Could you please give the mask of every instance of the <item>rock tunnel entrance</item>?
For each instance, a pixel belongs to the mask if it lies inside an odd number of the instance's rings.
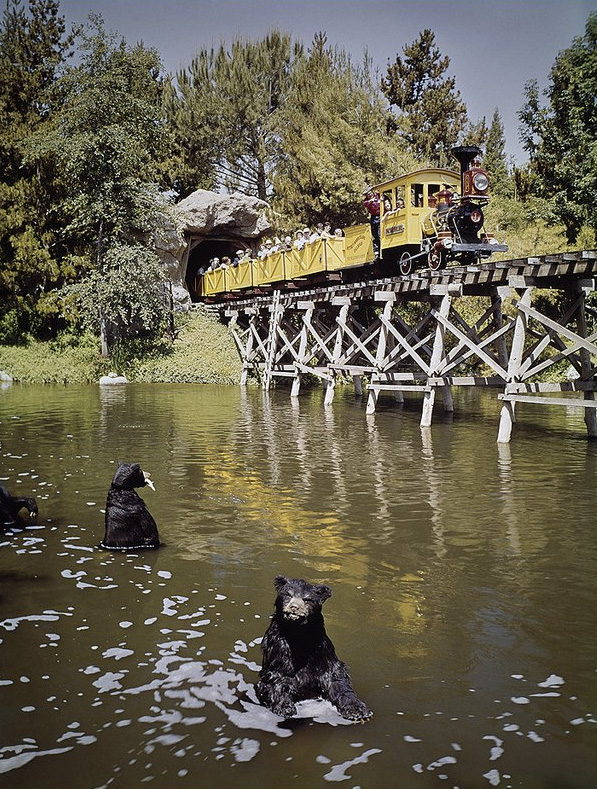
[[[221,259],[226,256],[233,260],[238,250],[247,248],[247,243],[236,239],[208,238],[203,240],[195,239],[190,239],[189,243],[191,248],[186,269],[185,282],[193,302],[197,301],[197,279],[200,269],[207,268],[212,258],[216,257]]]

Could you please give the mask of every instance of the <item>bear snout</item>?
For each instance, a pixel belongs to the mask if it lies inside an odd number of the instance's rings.
[[[309,608],[304,599],[293,597],[285,603],[282,609],[285,618],[293,620],[306,619],[309,614]]]

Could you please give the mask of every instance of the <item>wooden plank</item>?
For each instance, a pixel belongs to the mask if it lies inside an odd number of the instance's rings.
[[[453,386],[476,386],[499,387],[504,387],[505,383],[503,378],[496,376],[430,376],[428,382],[434,386],[448,385]]]
[[[410,391],[425,392],[431,392],[431,387],[426,385],[388,384],[375,382],[377,383],[373,383],[367,384],[367,389],[375,391],[399,391],[406,392]]]
[[[386,302],[395,301],[396,297],[396,293],[392,291],[376,291],[374,294],[374,300],[378,302]]]
[[[506,389],[506,393],[543,392],[566,392],[597,391],[597,381],[590,381],[574,380],[559,383],[555,382],[540,382],[526,383],[516,382],[508,383]]]
[[[522,402],[546,405],[554,405],[575,407],[588,408],[597,408],[597,400],[593,400],[576,398],[554,398],[547,396],[544,397],[520,394],[504,394],[498,394],[498,399],[511,402]]]

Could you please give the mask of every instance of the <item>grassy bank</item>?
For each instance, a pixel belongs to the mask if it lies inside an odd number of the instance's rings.
[[[16,381],[26,383],[93,383],[111,370],[124,375],[132,382],[237,383],[240,377],[241,365],[233,339],[228,329],[201,309],[183,318],[176,338],[173,342],[165,341],[159,346],[148,350],[133,346],[117,349],[109,359],[100,357],[98,339],[91,336],[76,339],[66,338],[50,342],[32,342],[23,346],[0,346],[0,369],[7,373]]]

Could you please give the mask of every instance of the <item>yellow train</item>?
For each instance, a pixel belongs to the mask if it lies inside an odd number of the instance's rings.
[[[341,278],[349,281],[401,274],[407,277],[417,266],[436,271],[450,262],[471,264],[498,251],[507,251],[507,245],[498,243],[483,227],[484,219],[482,207],[489,199],[489,180],[487,172],[478,165],[477,158],[481,152],[477,146],[459,146],[452,151],[460,163],[460,173],[443,168],[427,168],[408,173],[372,187],[379,195],[379,248],[375,252],[371,222],[345,228],[343,237],[321,238],[306,244],[303,248],[275,252],[261,259],[256,257],[225,268],[221,267],[197,276],[195,283],[195,296],[200,299],[217,298],[226,294],[248,294],[262,288],[296,287],[296,283],[315,282]]]

